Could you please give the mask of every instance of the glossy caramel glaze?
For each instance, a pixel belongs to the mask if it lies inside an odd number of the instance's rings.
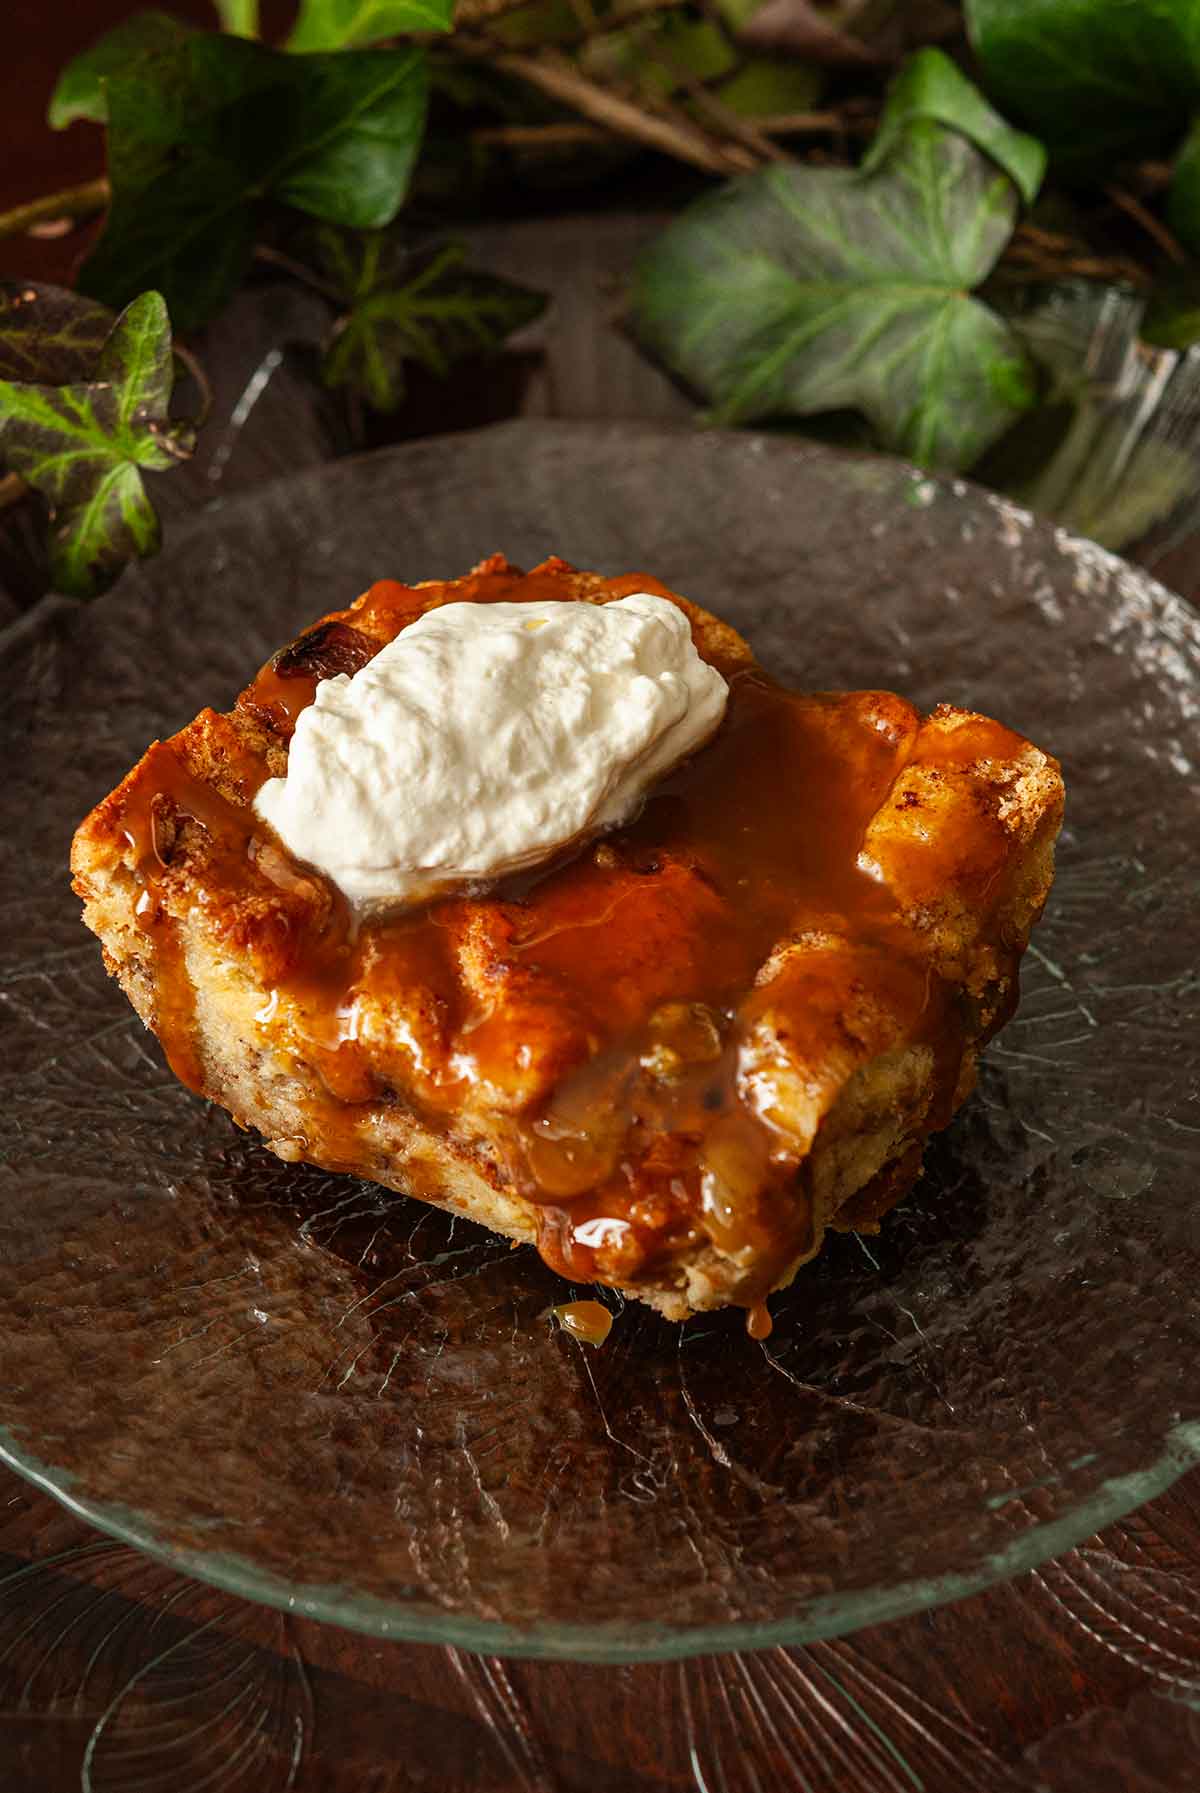
[[[744,1046],[785,988],[789,1049],[818,1063],[837,1039],[928,1047],[935,1073],[926,1130],[945,1123],[960,1096],[964,1049],[999,1022],[982,1023],[863,849],[869,826],[906,768],[920,761],[918,713],[892,693],[795,694],[769,680],[730,630],[694,628],[701,650],[729,679],[729,707],[715,738],[657,786],[635,821],[534,872],[357,925],[339,894],[317,873],[291,859],[250,807],[259,783],[283,768],[286,740],[321,678],[355,671],[414,618],[436,603],[580,597],[579,577],[559,561],[524,576],[496,557],[467,581],[411,589],[388,581],[275,656],[225,718],[206,713],[202,753],[188,732],[154,747],[108,802],[129,846],[155,987],[154,1024],[178,1076],[205,1092],[181,931],[195,904],[233,953],[250,961],[265,998],[255,1020],[265,1039],[319,1071],[320,1088],[293,1153],[334,1168],[361,1169],[361,1132],[380,1108],[400,1101],[428,1126],[474,1152],[483,1175],[538,1205],[540,1250],[551,1265],[576,1279],[627,1283],[705,1240],[741,1263],[757,1329],[769,1324],[760,1298],[813,1238],[813,1204],[805,1173],[806,1142],[779,1125],[746,1081]],[[1000,867],[996,818],[983,809],[953,841],[957,860]],[[1026,745],[1000,725],[979,718],[962,752],[1004,760]],[[680,602],[654,579],[592,580],[591,602],[649,589]],[[997,974],[1013,982],[1021,943],[996,943]],[[917,832],[913,876],[938,878]],[[825,943],[818,955],[779,950],[811,938]]]

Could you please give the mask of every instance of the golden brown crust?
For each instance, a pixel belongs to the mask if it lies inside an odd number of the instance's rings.
[[[323,618],[270,664],[225,716],[206,709],[166,746],[157,744],[80,826],[71,851],[75,885],[113,973],[182,1076],[264,1135],[280,1154],[354,1171],[540,1245],[558,1266],[621,1286],[672,1318],[733,1301],[749,1304],[790,1280],[832,1225],[872,1226],[918,1175],[923,1142],[970,1090],[978,1050],[1015,1001],[1017,963],[1050,886],[1063,789],[1055,761],[990,720],[945,705],[926,718],[887,692],[809,700],[817,744],[860,790],[876,791],[855,837],[868,927],[838,887],[825,906],[801,897],[731,1005],[687,999],[729,921],[730,901],[705,839],[639,859],[620,836],[527,900],[451,898],[438,906],[437,966],[371,930],[338,962],[338,1003],[353,1007],[353,1045],[332,1036],[324,942],[339,937],[339,897],[322,878],[294,862],[254,819],[250,801],[263,778],[283,772],[294,714],[321,675],[353,670],[418,614],[441,603],[495,594],[523,576],[495,555],[462,581],[375,587],[348,609]],[[652,589],[684,609],[700,651],[730,677],[756,676],[750,648],[725,624],[642,574],[612,582],[552,560],[520,587],[591,603]],[[530,952],[530,926],[575,927],[582,902],[620,907],[620,958],[565,969],[551,948]],[[695,1137],[708,1058],[725,1066],[732,1103]],[[606,1192],[595,1213],[625,1215],[623,1227],[592,1226],[586,1254],[577,1239],[593,1186]],[[636,1100],[612,1042],[641,1040]],[[475,1069],[465,1081],[452,1070],[469,1035]],[[569,1127],[588,1098],[566,1155],[551,1139]],[[942,993],[939,1028],[930,1024],[931,979]]]

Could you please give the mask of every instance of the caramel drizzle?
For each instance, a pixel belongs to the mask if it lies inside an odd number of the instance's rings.
[[[207,785],[189,775],[169,743],[155,742],[138,767],[139,800],[125,805],[124,833],[132,855],[132,871],[141,888],[133,916],[150,943],[149,963],[155,984],[153,1025],[174,1075],[197,1094],[206,1095],[205,1076],[196,1040],[196,995],[188,967],[182,925],[171,907],[165,881],[178,832],[188,822],[199,824],[211,838],[223,838],[232,826],[243,832],[240,813]]]

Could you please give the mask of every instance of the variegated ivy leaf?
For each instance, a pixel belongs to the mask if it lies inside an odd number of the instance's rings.
[[[405,364],[413,361],[442,376],[461,358],[495,351],[506,337],[538,317],[546,306],[545,295],[502,278],[468,268],[462,247],[452,244],[419,257],[389,233],[346,233],[326,228],[316,233],[315,250],[325,276],[336,286],[349,307],[335,325],[322,367],[326,384],[352,386],[381,412],[396,409],[405,392]]]
[[[50,512],[49,552],[54,587],[70,595],[90,598],[106,588],[129,559],[154,553],[160,542],[159,520],[143,487],[141,469],[165,469],[191,454],[195,434],[189,426],[172,423],[167,415],[173,378],[171,325],[161,295],[148,291],[133,301],[117,319],[101,348],[92,377],[61,384],[21,383],[0,379],[0,464],[21,476],[46,499]]]
[[[115,314],[105,306],[65,288],[41,282],[0,280],[0,380],[61,384],[90,378],[115,321]]]

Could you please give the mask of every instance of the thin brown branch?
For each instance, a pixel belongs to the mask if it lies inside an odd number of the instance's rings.
[[[697,110],[717,134],[741,143],[760,161],[784,161],[792,159],[753,123],[745,119],[721,102],[718,96],[665,49],[656,47],[649,50],[647,59],[664,70],[675,84],[677,90],[682,89]]]
[[[563,121],[537,125],[506,125],[481,127],[471,132],[471,142],[482,147],[493,146],[536,149],[612,143],[612,133],[587,122]]]
[[[310,288],[340,307],[345,305],[345,297],[338,287],[305,264],[268,245],[259,243],[254,246],[254,261],[279,269]]]
[[[1030,222],[1023,222],[1016,227],[1015,237],[1030,244],[1048,251],[1069,251],[1079,247],[1072,238],[1063,234],[1049,231]]]
[[[1130,258],[1098,256],[1088,246],[1071,238],[1027,224],[1018,225],[993,276],[1003,280],[1027,282],[1031,279],[1050,282],[1082,279],[1129,285],[1143,291],[1152,283],[1148,271]]]
[[[592,28],[569,36],[556,38],[555,47],[562,49],[575,49],[588,42],[617,33],[629,26],[654,15],[679,10],[684,0],[629,0],[628,4],[595,20]]]
[[[679,113],[650,110],[613,93],[582,75],[564,56],[551,49],[538,53],[498,52],[483,39],[457,35],[449,41],[454,50],[473,59],[487,59],[492,67],[518,78],[613,133],[675,157],[706,172],[725,175],[752,170],[759,160],[740,144],[721,142]]]
[[[842,133],[849,130],[862,135],[871,135],[875,123],[848,117],[844,111],[831,110],[800,113],[758,116],[754,121],[760,131],[771,137]]]
[[[176,341],[173,344],[173,354],[183,365],[197,386],[200,396],[200,412],[194,421],[197,431],[202,428],[210,415],[213,403],[213,390],[207,374],[200,360],[189,350]]]
[[[0,214],[0,239],[24,234],[40,223],[65,217],[79,222],[105,209],[111,197],[111,189],[107,178],[99,177],[91,181],[47,195]]]
[[[612,144],[613,132],[591,123],[581,120],[526,125],[518,124],[479,127],[471,132],[471,142],[482,148],[501,147],[536,149]],[[753,122],[767,137],[835,134],[842,128],[845,121],[839,112],[761,116]]]
[[[454,21],[455,28],[469,28],[518,11],[525,10],[537,3],[537,0],[458,0]]]
[[[1173,169],[1170,163],[1154,160],[1147,160],[1137,165],[1136,172],[1138,182],[1145,192],[1160,191],[1169,185],[1173,177]]]
[[[15,473],[0,477],[0,510],[8,508],[19,502],[28,495],[31,489],[25,480]]]
[[[1114,204],[1136,222],[1141,228],[1174,263],[1183,264],[1187,259],[1185,252],[1168,228],[1136,198],[1124,190],[1113,185],[1106,185],[1104,191]]]

